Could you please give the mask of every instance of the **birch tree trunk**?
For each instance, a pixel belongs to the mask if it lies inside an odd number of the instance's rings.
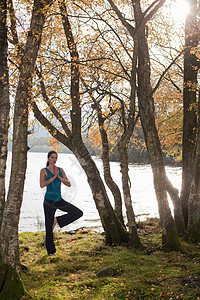
[[[113,195],[114,198],[115,208],[114,208],[116,215],[119,219],[122,225],[125,227],[124,222],[122,210],[122,199],[120,190],[116,183],[114,181],[111,175],[110,165],[109,152],[109,148],[107,134],[104,128],[104,126],[103,124],[99,126],[101,134],[102,144],[102,157],[104,174],[104,178],[107,185],[111,191]]]
[[[6,0],[2,0],[0,3],[0,189],[1,193],[0,194],[0,229],[1,227],[3,213],[5,202],[5,176],[7,156],[8,131],[9,125],[9,113],[10,109],[9,94],[9,79],[8,75],[7,54],[8,45],[7,40],[7,30],[6,21],[7,11]]]
[[[8,132],[9,122],[10,103],[9,100],[9,80],[8,76],[7,53],[8,48],[7,39],[7,28],[6,24],[7,10],[6,0],[0,0],[0,192],[1,190],[0,199],[0,229],[1,227],[4,207],[5,201],[5,177],[7,154]],[[1,246],[0,247],[0,299],[21,299],[21,297],[25,295],[24,287],[15,269],[11,266],[3,263],[2,259],[2,255]]]
[[[28,106],[31,99],[31,94],[32,76],[34,72],[34,68],[37,55],[41,41],[41,37],[44,24],[46,11],[51,1],[47,1],[35,0],[34,2],[30,27],[25,48],[23,53],[22,60],[19,70],[20,72],[19,79],[15,101],[14,116],[13,127],[14,125],[13,134],[12,163],[9,188],[7,199],[4,211],[1,232],[1,244],[3,261],[16,268],[19,273],[20,270],[19,252],[18,233],[18,229],[20,210],[22,202],[27,160],[27,154],[28,148],[27,144],[28,124]]]
[[[93,96],[90,92],[88,92],[93,101],[94,105],[94,107],[97,112],[98,121],[102,144],[102,158],[103,164],[104,178],[107,185],[112,193],[114,200],[115,208],[114,208],[116,215],[125,229],[124,219],[123,221],[122,204],[122,199],[120,190],[118,186],[114,181],[111,175],[110,165],[109,152],[109,145],[107,133],[105,127],[105,119],[103,116],[101,108]]]
[[[15,268],[10,265],[6,264],[0,262],[0,288],[1,286],[0,293],[0,299],[5,300],[13,299],[18,300],[23,299],[23,296],[27,295],[24,289],[22,281],[21,281],[19,276],[16,271]]]
[[[184,75],[183,98],[183,140],[182,145],[183,149],[182,160],[182,180],[181,197],[181,201],[186,228],[188,221],[188,203],[189,199],[192,176],[193,162],[195,150],[197,127],[197,120],[196,107],[197,99],[196,95],[197,89],[197,75],[198,71],[197,64],[197,58],[191,50],[198,45],[199,37],[199,30],[197,24],[197,0],[187,0],[190,7],[189,12],[186,18],[185,31],[185,41],[184,64]]]
[[[160,218],[163,230],[163,247],[170,250],[181,250],[181,245],[177,233],[174,221],[169,207],[166,189],[166,177],[161,147],[155,122],[154,100],[152,96],[152,89],[150,79],[150,61],[147,40],[145,34],[145,28],[140,26],[144,18],[140,6],[140,1],[136,1],[134,7],[134,11],[136,23],[136,29],[138,32],[135,37],[138,41],[138,101],[142,126],[147,147],[151,163],[154,181],[154,185],[158,203]]]
[[[188,221],[188,225],[186,237],[189,241],[196,243],[200,243],[200,131],[199,129],[198,136],[196,154],[194,162],[193,169],[191,185],[191,186],[188,209],[189,216]]]
[[[130,189],[130,181],[128,173],[128,158],[126,150],[126,146],[123,145],[122,140],[119,145],[119,149],[121,161],[122,184],[123,190],[124,201],[126,209],[126,213],[128,222],[128,225],[130,237],[130,243],[133,247],[138,248],[143,248],[142,244],[139,237],[137,230],[137,226],[135,220],[135,216],[132,204],[132,201]]]
[[[124,242],[129,242],[129,235],[117,217],[111,205],[105,189],[105,187],[101,178],[99,172],[86,147],[85,147],[83,143],[80,145],[74,145],[73,150],[72,150],[79,162],[83,168],[87,176],[88,182],[92,191],[93,197],[94,200],[101,219],[102,225],[105,231],[106,237],[106,244],[114,244],[118,245]]]
[[[137,67],[138,49],[138,45],[136,40],[134,44],[132,63],[132,66],[130,82],[131,90],[128,111],[128,116],[126,119],[123,108],[121,114],[124,121],[123,133],[118,144],[118,148],[120,155],[121,165],[120,163],[122,178],[122,182],[124,201],[126,209],[126,212],[128,223],[130,238],[130,244],[136,248],[142,248],[143,246],[138,235],[137,228],[135,220],[135,216],[133,208],[131,195],[130,188],[130,181],[129,174],[128,161],[127,148],[134,130],[135,125],[137,121],[137,117],[135,115],[135,108],[136,86],[136,71]]]

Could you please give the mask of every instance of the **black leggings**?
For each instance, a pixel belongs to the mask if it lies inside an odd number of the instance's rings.
[[[64,200],[63,199],[59,201],[53,201],[45,199],[44,202],[45,223],[46,235],[45,244],[46,242],[46,247],[48,254],[53,254],[56,252],[55,243],[54,245],[53,231],[52,229],[54,220],[54,216],[57,209],[67,212],[68,213],[61,216],[56,217],[58,224],[61,228],[73,222],[79,218],[82,217],[83,213],[80,209]]]

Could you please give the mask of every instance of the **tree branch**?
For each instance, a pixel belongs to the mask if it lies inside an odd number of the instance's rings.
[[[100,20],[106,24],[116,36],[122,46],[124,50],[130,58],[131,58],[131,57],[128,51],[121,38],[114,28],[110,25],[108,21],[102,18],[102,14],[98,14],[97,12],[92,9],[92,11],[99,17],[97,18],[96,18],[92,16],[90,16],[88,12],[79,5],[76,2],[75,5],[86,13],[92,21],[96,21],[96,20],[98,21]],[[94,23],[98,24],[96,22]]]
[[[135,33],[135,29],[132,25],[128,23],[122,14],[117,7],[113,2],[112,0],[107,0],[111,6],[112,8],[115,12],[121,21],[122,23],[127,29],[133,38],[134,38]]]
[[[144,12],[144,14],[143,12],[144,18],[145,16],[157,2],[161,1],[160,0],[156,0],[151,4],[150,4]]]
[[[43,114],[39,109],[37,105],[34,100],[31,103],[31,107],[32,107],[35,118],[45,127],[52,136],[65,145],[70,149],[70,145],[69,138],[65,135],[60,132]]]
[[[54,115],[60,123],[66,134],[69,136],[71,135],[71,132],[65,121],[60,113],[54,106],[48,96],[46,92],[46,89],[41,72],[38,69],[36,65],[36,73],[39,79],[42,95],[44,101],[48,106]]]
[[[77,50],[75,41],[73,35],[71,26],[69,20],[65,3],[63,0],[58,0],[60,10],[62,18],[64,30],[67,41],[68,46],[70,53],[72,63],[71,64],[71,88],[72,110],[71,114],[72,126],[72,131],[75,135],[80,137],[81,135],[81,108],[80,101],[79,80],[80,73],[79,68],[79,55]]]
[[[160,84],[160,83],[165,75],[171,67],[177,60],[182,54],[184,51],[184,50],[180,52],[169,65],[164,71],[160,77],[157,83],[153,89],[152,92],[152,96],[158,88]]]
[[[14,9],[12,0],[8,0],[8,9],[10,17],[11,27],[11,31],[13,39],[13,45],[15,45],[15,47],[19,46],[19,41],[17,31],[16,18]],[[18,50],[17,48],[17,52],[18,54]]]
[[[159,9],[164,3],[167,0],[160,0],[158,4],[154,7],[147,16],[143,18],[138,28],[136,29],[135,36],[139,36],[139,35],[141,31],[145,26],[148,21],[154,16]],[[153,5],[154,4],[159,1],[154,1],[152,5],[150,5],[149,9],[148,7],[146,11],[148,11]]]

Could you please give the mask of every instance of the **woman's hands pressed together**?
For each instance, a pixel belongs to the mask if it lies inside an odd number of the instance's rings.
[[[54,166],[53,170],[53,174],[57,177],[59,176],[59,171],[57,166]]]
[[[60,169],[62,173],[62,176],[63,177],[59,176],[59,172],[58,171],[58,176],[57,176],[63,184],[64,184],[69,187],[71,186],[71,184],[64,171],[61,167]]]

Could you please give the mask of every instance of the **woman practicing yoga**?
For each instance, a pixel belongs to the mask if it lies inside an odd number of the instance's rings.
[[[55,151],[49,151],[47,159],[47,164],[46,168],[41,169],[40,174],[40,187],[42,188],[46,186],[46,192],[44,198],[44,208],[45,220],[46,238],[45,240],[47,252],[50,256],[56,253],[56,250],[54,242],[53,231],[56,224],[58,224],[61,228],[73,222],[79,218],[84,214],[80,209],[66,201],[62,199],[61,194],[61,182],[70,188],[71,184],[66,175],[63,169],[56,166],[57,159],[58,155]],[[61,216],[55,217],[55,213],[57,209],[61,210],[68,213]]]

